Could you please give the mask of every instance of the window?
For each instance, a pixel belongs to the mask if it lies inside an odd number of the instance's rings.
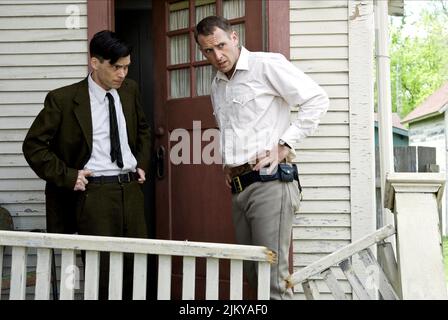
[[[205,17],[211,15],[221,15],[228,19],[238,33],[241,45],[245,45],[246,32],[245,28],[246,16],[246,4],[244,0],[185,0],[181,1],[175,1],[167,3],[168,17],[168,21],[166,34],[167,38],[168,75],[169,79],[168,84],[168,99],[186,98],[210,95],[210,90],[211,82],[215,73],[211,65],[205,60],[196,43],[194,37],[194,29],[196,24]]]

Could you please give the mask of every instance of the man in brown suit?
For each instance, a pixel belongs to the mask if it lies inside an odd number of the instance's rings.
[[[96,34],[90,43],[90,64],[93,71],[87,78],[80,82],[49,92],[45,100],[44,108],[35,119],[23,143],[23,150],[26,160],[39,177],[46,181],[46,190],[47,232],[74,233],[93,235],[135,237],[146,238],[148,234],[144,210],[144,199],[141,185],[145,180],[145,173],[148,169],[151,146],[151,133],[140,104],[137,85],[134,81],[125,79],[131,61],[130,57],[131,49],[112,32],[103,31]],[[102,273],[100,283],[100,297],[107,297],[107,277]],[[107,271],[107,262],[103,258],[101,263]]]

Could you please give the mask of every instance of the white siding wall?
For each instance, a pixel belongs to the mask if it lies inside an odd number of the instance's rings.
[[[298,270],[337,249],[350,243],[351,239],[350,175],[349,78],[349,69],[348,0],[316,1],[291,0],[290,5],[291,61],[321,85],[330,97],[330,108],[314,136],[305,139],[298,151],[298,164],[301,175],[301,182],[304,189],[300,212],[296,216],[293,233],[294,245],[294,269]],[[332,298],[327,287],[322,280],[317,283],[323,298]],[[297,299],[304,299],[302,287],[298,285],[295,289]],[[352,292],[348,282],[344,282],[343,287],[347,293]],[[342,272],[336,272],[337,278],[344,279]]]
[[[45,229],[44,192],[44,182],[38,178],[27,165],[21,150],[22,142],[34,118],[42,108],[44,99],[48,91],[80,80],[87,75],[87,0],[15,0],[1,0],[0,5],[0,204],[12,213],[16,230]],[[78,20],[73,15],[79,11],[79,28],[71,29]]]

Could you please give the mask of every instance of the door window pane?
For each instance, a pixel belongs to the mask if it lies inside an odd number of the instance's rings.
[[[177,30],[179,29],[188,28],[189,24],[189,1],[187,0],[185,1],[181,1],[170,4],[169,9],[170,12],[169,17],[169,31]]]
[[[170,98],[174,99],[175,98],[190,97],[190,69],[181,69],[177,70],[170,71],[170,87],[171,89]]]
[[[203,18],[208,17],[206,16],[216,15],[216,7],[215,0],[196,0],[196,7],[195,11],[196,19],[196,24],[200,22]]]
[[[239,45],[244,46],[245,46],[245,25],[243,24],[237,24],[232,26],[234,30],[235,30],[239,37]]]
[[[210,91],[212,80],[216,73],[211,65],[206,65],[208,66],[202,66],[195,69],[196,71],[196,92],[197,96],[202,96],[211,94],[210,93]]]
[[[223,16],[227,19],[233,19],[243,17],[245,16],[245,1],[243,0],[223,0]]]
[[[189,34],[174,36],[170,38],[170,65],[172,65],[191,62],[190,61]]]

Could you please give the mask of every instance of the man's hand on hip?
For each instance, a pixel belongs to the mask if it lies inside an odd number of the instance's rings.
[[[88,183],[87,177],[88,177],[92,175],[92,171],[88,170],[78,170],[78,174],[76,182],[74,187],[74,191],[85,191],[85,188]]]
[[[286,158],[290,151],[290,148],[284,145],[276,145],[273,149],[263,154],[259,154],[257,158],[258,160],[256,164],[253,169],[255,171],[259,171],[267,166],[269,166],[266,173],[271,174],[276,168],[278,164]]]
[[[137,170],[136,170],[139,176],[138,181],[138,183],[143,184],[146,180],[145,175],[145,171],[143,169],[137,168]]]

